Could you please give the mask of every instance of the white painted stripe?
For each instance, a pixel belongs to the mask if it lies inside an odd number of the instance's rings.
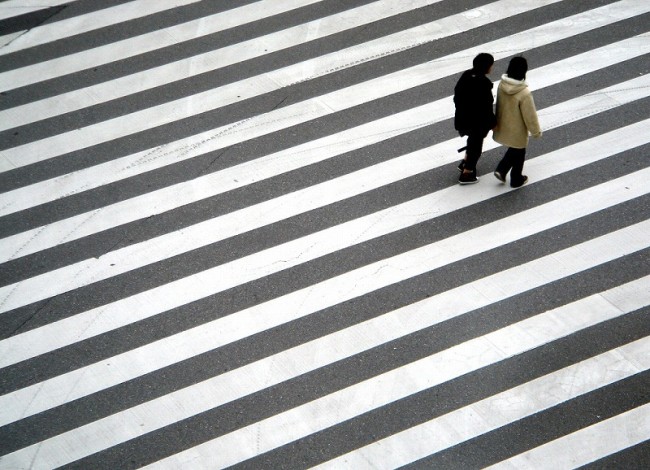
[[[269,37],[248,41],[141,72],[16,107],[0,112],[0,130],[8,129],[136,93],[228,65],[230,61],[242,61],[269,52]],[[265,1],[172,28],[163,29],[150,34],[155,36],[146,35],[115,43],[123,47],[116,48],[113,54],[140,54],[151,48],[158,48],[191,39],[199,34],[205,35],[230,28],[306,4],[306,0]],[[286,37],[285,42],[299,40],[310,41],[437,2],[441,0],[413,0],[399,3],[383,0],[339,14],[325,18],[275,34],[270,37]],[[224,89],[231,89],[237,84],[237,95],[224,95],[231,99],[235,96],[237,101],[243,100],[242,95],[250,97],[251,93],[260,94],[280,87],[271,77],[279,72],[271,72],[265,76],[271,80],[262,80],[256,77],[222,87],[217,95],[212,91],[194,95],[194,100],[202,102],[204,96],[209,96],[214,106],[214,99],[221,95]],[[304,61],[289,68],[302,75],[311,68]],[[262,86],[252,87],[245,84],[258,82]],[[106,58],[95,49],[97,58]],[[285,43],[276,44],[272,51]],[[131,44],[137,40],[140,44]]]
[[[52,7],[75,2],[76,0],[7,0],[0,3],[0,20],[1,20]]]
[[[25,304],[128,271],[152,262],[160,260],[305,212],[419,173],[449,162],[453,143],[449,141],[354,173],[229,214],[113,252],[102,257],[83,261],[39,277],[34,280],[43,284],[37,288],[28,282],[7,286],[0,290],[0,299],[10,292],[22,299]],[[555,126],[558,121],[564,123],[646,96],[644,86],[650,86],[650,74],[634,80],[592,93],[541,111],[540,115],[547,129]],[[25,255],[30,253],[25,241],[34,241],[34,233],[43,235],[40,228],[4,240],[3,248],[10,251],[5,256]],[[647,143],[645,139],[650,123],[643,120],[628,131],[632,135],[628,140],[614,139],[628,146],[615,148],[621,151]],[[81,215],[49,226],[49,230],[57,230],[68,239],[75,226],[89,215]],[[124,203],[115,204],[111,209],[137,216],[137,207],[156,203],[147,196],[147,201],[136,197],[137,205],[124,208]],[[115,216],[104,211],[101,218],[105,228],[117,225]],[[442,100],[437,110],[446,115],[449,100]],[[86,232],[77,232],[77,238],[92,229],[98,231],[98,226],[87,226]],[[441,159],[425,159],[429,154],[442,155]],[[486,149],[497,147],[493,142],[486,144]],[[177,189],[176,193],[191,192],[192,186],[189,191]],[[68,278],[74,278],[75,284],[69,284]],[[227,179],[240,177],[228,175]],[[37,246],[32,242],[31,250]]]
[[[646,337],[480,401],[394,435],[315,467],[319,469],[354,468],[394,468],[413,462],[534,414],[626,378],[650,368],[650,356],[646,352],[650,347],[650,338]],[[570,441],[574,445],[569,448],[549,449],[537,458],[532,466],[525,460],[516,460],[514,466],[496,466],[502,468],[554,468],[576,468],[581,460],[586,463],[585,454],[598,455],[607,450],[630,444],[643,435],[648,436],[650,432],[650,404],[597,425],[599,432],[622,430],[628,431],[615,437],[616,431],[609,434],[595,434],[593,427],[580,430]],[[623,424],[625,417],[637,418]],[[631,430],[636,423],[640,429]],[[579,443],[574,439],[584,439]]]
[[[142,76],[164,80],[164,83],[185,78],[195,75],[257,57],[364,24],[373,18],[380,19],[375,10],[378,6],[388,17],[406,7],[406,12],[412,3],[415,7],[431,3],[435,3],[441,0],[413,0],[396,7],[394,1],[392,9],[388,4],[391,0],[381,0],[372,4],[359,7],[237,44],[151,69],[142,74],[132,75],[128,83],[136,83],[142,80]],[[174,30],[163,29],[161,33],[152,33],[125,40],[6,72],[0,75],[0,86],[18,87],[37,83],[41,81],[73,73],[103,64],[171,45],[182,40],[192,39],[197,27],[193,24],[186,28],[177,26]],[[253,20],[271,16],[276,11],[281,12],[271,2],[259,5],[261,15],[254,15]],[[200,22],[201,28],[207,28],[207,34],[223,30],[218,27],[210,31],[211,27]],[[234,15],[225,29],[236,26],[239,22]],[[244,12],[250,11],[250,7],[246,7]],[[147,88],[158,86],[149,84]],[[124,51],[131,48],[131,53]]]
[[[154,69],[136,75],[98,84],[0,112],[0,124],[3,120],[9,128],[72,111],[165,84],[171,81],[187,78],[188,68],[181,61],[167,66],[162,70]],[[236,83],[220,87],[218,93],[195,95],[197,101],[201,101],[203,96],[208,96],[216,107],[223,106],[269,92],[292,83],[323,75],[362,62],[391,53],[395,51],[392,41],[387,42],[393,49],[380,50],[372,56],[368,56],[364,46],[355,46],[336,53],[332,53],[259,76],[250,78]],[[579,26],[580,30],[573,34],[579,34],[590,21],[581,24],[581,14],[561,21],[567,23],[564,30]],[[210,71],[204,68],[199,69],[193,68],[192,74]],[[374,50],[378,50],[380,40],[372,42]],[[139,50],[142,48],[131,45],[127,50]],[[525,45],[518,37],[515,42]],[[539,32],[531,31],[536,37]],[[474,15],[479,12],[467,12]]]
[[[206,444],[211,447],[220,442],[231,446],[240,438],[244,452],[263,452],[281,444],[274,440],[279,438],[284,443],[388,403],[568,335],[593,325],[624,314],[650,303],[646,279],[633,282],[544,313],[378,376],[325,397],[237,431]],[[361,324],[277,354],[244,367],[126,410],[31,446],[8,456],[10,462],[17,463],[33,458],[44,459],[56,466],[75,460],[242,397],[361,351],[377,344],[373,333],[380,334],[379,342],[392,336],[391,328],[403,329],[413,318],[394,316],[380,328],[365,329]],[[263,430],[259,436],[261,447],[248,445],[249,432],[259,425]],[[631,294],[635,302],[625,301],[625,308],[614,303],[622,293]],[[615,369],[629,375],[639,370],[635,365],[628,363]],[[217,459],[199,460],[225,466],[224,455],[234,455],[227,451]],[[431,303],[426,310],[421,311],[421,316],[430,316],[432,308],[445,308]],[[65,460],[58,460],[59,449],[66,449]],[[373,321],[380,327],[383,316]],[[240,455],[227,464],[244,459]],[[328,411],[322,416],[311,411]],[[338,412],[333,410],[338,402],[341,408]]]
[[[290,170],[305,166],[424,125],[453,116],[453,105],[449,97],[436,102],[283,151],[200,178],[101,208],[5,238],[0,245],[0,260],[14,259],[123,224],[160,213],[200,199],[238,188]],[[543,127],[549,129],[647,96],[650,74],[592,93],[540,111]],[[55,187],[59,186],[61,191],[69,189],[68,180],[77,189],[86,189],[93,184],[99,184],[107,174],[111,179],[115,173],[102,165],[91,169],[66,175],[42,186],[33,185],[0,195],[0,213],[11,212],[15,206],[24,207],[22,201],[29,200],[29,193],[41,194],[44,199],[50,194],[56,194]],[[582,55],[559,62],[557,67],[551,66],[544,67],[531,74],[532,79],[539,78],[541,88],[553,83],[548,77],[565,80],[574,73],[587,72],[594,67],[591,59],[597,60],[603,51],[594,57]],[[438,166],[449,162],[452,141],[430,148],[431,153],[447,155],[435,160]],[[219,240],[193,236],[195,247]],[[572,61],[574,65],[567,68],[567,61]],[[221,232],[210,229],[209,234]],[[569,69],[576,72],[559,72]],[[298,213],[294,209],[290,215]]]
[[[551,342],[591,326],[627,313],[597,297],[553,310],[459,345],[266,419],[171,456],[147,468],[179,468],[192,461],[207,462],[222,468],[238,463],[398,400]],[[527,398],[518,410],[522,414],[531,414],[639,372],[638,367],[615,352],[609,352],[529,383],[449,414],[435,421],[434,432],[413,443],[410,436],[400,441],[408,446],[408,451],[381,454],[377,460],[369,460],[382,468],[395,468],[392,464],[400,457],[410,456],[417,444],[442,447],[455,437],[465,437],[481,429],[486,431],[492,428],[489,423],[497,418],[486,413],[501,411],[504,425],[515,412],[508,409],[516,397]],[[364,468],[365,455],[347,465],[334,464],[329,468]],[[558,387],[564,380],[579,377],[583,380],[565,387]],[[580,307],[591,309],[590,315],[580,316]],[[562,314],[576,315],[571,321],[565,321]],[[603,365],[614,365],[601,371]],[[643,344],[650,345],[650,339],[646,339]]]
[[[10,44],[0,49],[0,55],[11,53],[28,48],[113,25],[128,21],[197,2],[198,0],[157,0],[153,2],[132,1],[130,2],[47,24],[41,25],[28,31],[28,34],[24,34]],[[3,7],[0,3],[0,16],[2,16]]]
[[[319,139],[215,173],[207,175],[110,206],[130,219],[121,222],[113,215],[106,215],[107,208],[102,208],[104,218],[110,219],[113,226],[146,217],[250,184],[256,181],[317,162],[388,138],[431,123],[432,118],[441,119],[449,117],[453,110],[450,96],[443,99]],[[644,34],[577,55],[528,72],[529,82],[539,89],[631,59],[650,52],[650,35]],[[114,171],[104,171],[101,165],[13,190],[0,195],[0,217],[71,195],[111,182],[106,178],[120,178]],[[550,123],[544,123],[547,129]],[[272,167],[273,173],[267,173]]]
[[[221,135],[208,133],[181,140],[167,146],[142,152],[94,167],[57,178],[55,185],[59,184],[70,190],[63,194],[72,194],[120,179],[129,177],[167,165],[233,144],[242,140],[242,136],[235,132],[238,124],[217,130]],[[467,54],[472,55],[475,51],[468,50],[432,63],[417,67],[412,75],[403,76],[399,73],[390,75],[390,83],[371,83],[365,88],[377,90],[384,90],[396,83],[410,83],[414,80],[433,80],[463,69],[467,61]],[[528,32],[521,37],[511,37],[523,47],[527,45],[534,47],[556,38],[558,32],[565,35],[569,32],[578,34],[579,30],[574,24],[596,26],[606,18],[612,20],[609,16],[605,15],[597,18],[587,16],[573,17],[563,22],[542,27]],[[91,214],[82,222],[74,224],[84,228],[94,226],[101,217],[93,217],[99,214]],[[488,44],[492,50],[506,47],[513,41],[500,41],[504,44]],[[411,111],[415,113],[421,112],[420,116],[429,116],[428,108],[422,107]],[[322,143],[321,148],[331,144],[333,139],[314,141],[315,146]],[[257,174],[254,168],[247,166],[246,175]],[[77,228],[73,228],[64,233],[75,235]],[[257,124],[260,129],[264,128],[262,116]],[[35,233],[31,243],[42,237]],[[14,202],[10,201],[0,204],[6,207]],[[393,118],[407,118],[402,113]],[[248,123],[250,128],[255,129],[254,123]],[[83,183],[69,183],[72,181],[82,181]],[[5,161],[10,168],[13,164]],[[313,147],[304,150],[314,151]],[[224,134],[230,132],[229,138]],[[347,137],[353,141],[357,138]],[[413,119],[413,115],[409,115],[409,119]]]
[[[459,190],[454,187],[381,212],[377,214],[330,229],[316,236],[322,239],[335,240],[334,244],[327,244],[319,251],[312,251],[309,258],[323,255],[336,249],[337,245],[341,248],[409,226],[492,197],[503,192],[492,187],[482,185],[479,191],[460,196]],[[89,330],[88,323],[96,323],[82,314],[5,339],[0,342],[0,368],[8,366],[94,336],[117,326],[105,323]],[[630,143],[627,136],[647,135],[630,126],[624,133],[613,132],[535,159],[527,164],[538,181],[598,160],[620,149],[616,146],[622,142]],[[217,339],[210,333],[216,329],[221,331],[225,328],[208,323],[189,332],[193,339],[187,340],[183,332],[179,338],[182,344],[201,344],[200,352],[204,352],[223,345],[227,335],[222,335]],[[153,348],[153,354],[145,354],[141,349],[137,353],[140,358],[146,355],[150,358],[140,363],[156,369],[187,358],[183,347],[164,347],[162,351],[156,346],[146,346],[147,350]],[[313,236],[284,246],[297,250],[305,246],[320,246]],[[232,341],[260,331],[256,330],[233,337]],[[427,208],[438,206],[433,215]],[[300,257],[293,262],[298,263],[307,261]],[[137,375],[144,373],[143,369],[137,369]],[[125,363],[134,364],[133,360],[127,359]],[[95,374],[87,372],[86,378]],[[266,328],[263,324],[255,324],[259,327]],[[373,231],[368,231],[367,227],[373,227]],[[197,336],[203,339],[198,342]]]
[[[295,242],[288,243],[281,247],[281,252],[272,258],[280,259],[285,252],[298,252],[306,247],[312,247],[309,253],[298,257],[287,266],[282,265],[283,269],[347,246],[400,229],[489,198],[502,193],[489,186],[483,186],[475,193],[461,195],[456,186],[399,206],[386,210],[358,221],[353,221]],[[104,321],[99,325],[93,315],[81,314],[76,316],[0,341],[0,367],[5,367],[91,337],[122,325]],[[605,156],[602,149],[610,149],[612,142],[627,142],[627,138],[622,133],[610,133],[603,137],[594,139],[587,145],[577,145],[534,160],[528,164],[537,180],[569,170],[587,162],[577,155],[589,155],[594,161]],[[196,345],[191,351],[198,354],[277,325],[274,319],[271,324],[238,321],[235,336],[221,335],[218,339],[212,337],[211,330],[231,331],[232,327],[219,326],[211,323],[186,333],[195,339],[185,339],[184,333],[175,340],[181,344],[201,344],[200,353]],[[138,357],[150,357],[141,363],[124,356],[125,364],[141,364],[138,368],[131,369],[136,376],[187,358],[183,348],[162,346],[162,350],[156,345],[152,354],[147,354],[142,350],[137,350]],[[94,378],[105,374],[105,370],[98,373],[86,368],[82,375],[89,381],[107,386],[105,381]],[[266,265],[258,263],[257,267],[244,267],[259,276]],[[638,129],[630,128],[627,135],[643,135]],[[438,207],[434,213],[426,209],[449,201],[444,206]],[[227,320],[217,320],[218,325],[224,321],[228,323],[239,316],[232,316]],[[77,390],[85,389],[76,379]],[[200,343],[196,336],[204,338]],[[100,363],[99,368],[103,369],[105,365]],[[117,364],[114,357],[111,364]],[[120,379],[126,379],[122,372]],[[372,231],[368,231],[367,227],[373,227]],[[327,244],[321,240],[331,240]],[[322,248],[314,252],[316,246]],[[94,324],[94,328],[89,328],[89,324]],[[248,330],[252,324],[254,330]],[[255,257],[249,257],[248,262]]]
[[[201,387],[212,389],[223,380],[241,385],[236,391],[242,396],[283,381],[368,349],[466,313],[593,267],[647,246],[642,244],[639,226],[618,231],[470,283],[402,308],[355,326],[242,368],[204,383]],[[104,363],[91,366],[56,379],[58,383],[75,381],[90,394],[113,385],[216,348],[254,333],[246,330],[254,321],[258,322],[279,313],[271,309],[263,314],[257,308],[255,320],[240,314],[218,320],[112,358]],[[272,383],[259,370],[267,370],[274,361],[278,363],[304,364],[302,369],[287,369],[284,374],[278,373]],[[618,289],[637,302],[630,286],[647,285],[648,277]],[[41,392],[31,389],[32,393],[47,393],[54,388],[51,382],[43,382]],[[183,402],[185,393],[198,393],[196,388],[192,391],[178,391],[174,399]],[[265,377],[264,384],[249,381],[254,377]],[[22,403],[30,397],[24,393],[15,402]],[[87,387],[89,382],[96,382],[94,392]],[[120,374],[109,377],[114,370],[121,370]],[[625,309],[634,310],[634,305],[626,305]],[[219,337],[215,338],[214,331],[220,331]],[[618,297],[617,302],[622,305],[623,299]],[[576,260],[567,264],[566,259]]]
[[[456,61],[448,63],[439,60],[394,73],[312,99],[276,110],[193,136],[150,150],[145,151],[116,160],[120,165],[120,173],[127,169],[138,173],[195,156],[199,154],[225,147],[241,141],[264,135],[404,90],[462,70],[467,67],[467,51],[456,54]],[[149,127],[169,122],[222,106],[218,90],[211,90],[211,96],[198,95],[148,109],[20,146],[0,152],[0,172],[52,158],[96,144],[134,133],[146,122]],[[530,31],[480,46],[492,48],[497,56],[506,56],[511,52],[509,46],[516,41],[522,49],[527,43],[537,48],[546,41],[553,42],[579,33],[579,27],[567,27],[575,24],[576,16],[535,29],[532,35]],[[650,11],[650,4],[641,4],[628,0],[623,0],[619,3],[587,12],[579,18],[589,21],[587,30],[637,14],[641,11]],[[459,21],[451,22],[449,31],[440,32],[440,21],[433,23],[430,41],[452,33],[452,28],[458,29]],[[359,54],[367,59],[372,42],[358,49]],[[394,42],[387,42],[390,36],[382,39],[382,46],[396,52]],[[413,43],[412,35],[401,40]],[[532,3],[539,7],[539,2],[528,0],[526,4]],[[501,0],[512,1],[520,7],[523,2],[512,0]]]
[[[323,0],[263,0],[251,4],[199,19],[120,41],[94,49],[98,59],[74,71],[81,70],[168,46],[223,30]],[[0,54],[6,54],[124,22],[195,3],[200,0],[157,0],[155,1],[134,1],[49,24],[39,26],[1,50]],[[84,57],[89,56],[88,52],[81,52]],[[69,60],[70,56],[65,56],[64,60]]]
[[[88,259],[12,284],[0,287],[0,312],[4,312],[154,263],[281,220],[348,198],[437,167],[453,158],[453,140],[409,154],[261,203],[166,234],[110,252],[102,256]],[[650,119],[537,158],[534,167],[541,166],[534,178],[538,181],[575,167],[574,154],[585,155],[579,162],[584,165],[650,142]],[[485,190],[473,193],[476,197],[445,198],[438,193],[401,205],[409,207],[417,204],[417,209],[412,210],[413,218],[399,218],[399,227],[382,217],[366,222],[364,217],[355,223],[364,234],[366,224],[373,227],[373,233],[383,235],[382,226],[392,231],[421,222],[425,214],[430,214],[422,200],[442,199],[445,203],[437,204],[437,216],[500,194],[502,190],[487,186]],[[615,86],[616,96],[603,90],[548,109],[541,116],[548,115],[565,122],[582,113],[594,114],[595,110],[606,108],[606,99],[612,106],[627,102],[623,90],[631,90],[635,94],[641,89],[633,82]],[[305,246],[317,246],[306,259],[311,259],[346,247],[349,239],[358,244],[366,238],[355,232],[354,238],[329,233],[305,238]],[[303,257],[288,257],[293,261],[268,265],[266,255],[261,263],[266,269],[248,267],[247,271],[254,271],[260,277],[305,261]],[[336,231],[351,234],[346,224]],[[483,146],[486,150],[497,146],[493,141]],[[560,161],[563,165],[544,165],[548,161]],[[287,248],[301,254],[304,248]],[[9,238],[2,245],[10,250]],[[312,241],[316,237],[330,242]],[[645,80],[650,87],[650,74]],[[283,260],[286,255],[282,254],[277,257]]]
[[[577,468],[633,446],[650,439],[650,403],[638,407],[555,440],[492,466],[487,468],[494,470],[537,469]],[[646,345],[646,350],[650,350],[650,345]]]
[[[600,185],[399,255],[379,261],[256,306],[221,320],[227,322],[236,319],[240,329],[243,325],[248,334],[287,322],[474,255],[515,241],[638,196],[650,190],[646,183],[650,173],[648,169]],[[249,258],[267,255],[264,251],[235,261],[75,316],[61,322],[76,323],[78,329],[74,341],[143,319],[241,283],[250,273],[240,267]],[[98,363],[0,397],[0,426],[87,395],[102,387],[121,382],[142,365],[138,356],[134,363],[119,364],[114,356],[111,360]],[[619,232],[629,234],[638,241],[620,242],[611,247],[609,251],[630,253],[638,250],[639,242],[644,248],[650,243],[643,229],[650,229],[650,220]],[[287,260],[296,255],[295,244],[290,242],[277,248],[265,250],[275,255],[267,259],[268,266],[278,262],[277,251],[288,246],[295,249],[287,251]],[[36,334],[43,333],[48,329],[38,329]],[[229,329],[222,329],[220,337]],[[91,368],[99,373],[90,374]],[[561,260],[564,265],[572,262]],[[307,247],[305,256],[309,256]]]
[[[146,264],[164,259],[305,212],[448,163],[453,159],[453,140],[444,143],[299,191],[226,215],[110,253],[101,257],[83,261],[27,282],[0,289],[0,299],[15,290],[13,295],[21,298],[25,304],[116,275]],[[541,111],[543,121],[555,120],[564,123],[639,98],[638,92],[646,93],[636,79]],[[607,148],[613,151],[622,151],[647,143],[646,137],[650,122],[642,121],[625,130],[614,132],[614,145]],[[29,253],[25,243],[41,230],[35,230],[5,240],[4,247],[14,256],[19,248],[21,256]],[[78,222],[73,219],[60,222],[59,233],[67,236]],[[603,158],[602,149],[591,144],[589,156]],[[572,147],[562,151],[571,160],[572,153],[581,151]],[[116,219],[104,211],[102,219],[106,224]],[[623,132],[630,137],[616,138],[617,132]],[[137,206],[130,206],[131,213],[137,214]],[[489,142],[484,148],[495,148],[496,144]],[[545,178],[543,169],[536,179]],[[545,122],[550,129],[556,122]],[[650,76],[646,76],[644,81],[650,85]],[[41,283],[37,289],[31,282]],[[612,140],[609,134],[601,139]],[[74,284],[69,284],[69,278],[74,278]],[[92,225],[88,230],[98,228]],[[583,163],[594,160],[585,159]]]
[[[275,259],[293,259],[285,253],[299,253],[307,247],[311,247],[309,252],[281,265],[275,264],[273,269],[284,269],[332,252],[424,221],[502,194],[503,190],[499,186],[481,185],[477,190],[468,193],[455,186],[341,225],[280,246],[276,255],[264,256],[262,261],[249,265],[245,269],[259,276],[270,265],[264,264],[267,257]],[[90,316],[82,314],[0,341],[0,368],[43,354],[123,325],[123,319],[114,323],[105,321],[100,324],[96,324],[95,313]],[[538,181],[608,157],[638,143],[635,139],[648,134],[643,131],[643,124],[635,124],[619,131],[615,131],[537,158],[527,163],[528,172]],[[249,256],[246,263],[251,263],[256,257]],[[129,252],[123,258],[137,255]],[[174,247],[168,247],[169,252],[173,253]],[[126,260],[115,260],[118,265]],[[46,282],[39,288],[48,288]],[[88,324],[94,324],[95,328],[88,328]],[[430,211],[430,207],[436,207],[435,212]],[[243,220],[253,217],[249,214]],[[152,364],[156,361],[146,361]]]

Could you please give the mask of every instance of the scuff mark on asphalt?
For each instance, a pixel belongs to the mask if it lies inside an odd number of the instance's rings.
[[[5,34],[17,33],[21,31],[23,32],[4,44],[0,45],[0,48],[4,48],[12,44],[13,42],[29,33],[34,29],[46,23],[59,14],[69,6],[67,5],[62,5],[58,6],[55,6],[10,18],[0,21],[0,29],[6,32]],[[49,13],[45,17],[41,16],[45,13]]]

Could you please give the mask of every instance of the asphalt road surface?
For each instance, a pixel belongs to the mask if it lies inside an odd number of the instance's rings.
[[[0,1],[0,469],[67,468],[91,469],[164,468],[336,469],[449,468],[650,468],[650,2],[643,0],[202,0],[40,0]],[[504,151],[488,134],[478,166],[479,184],[459,186],[457,167],[465,141],[453,130],[453,86],[480,51],[497,58],[491,78],[497,84],[511,57],[523,53],[531,67],[527,75],[544,133],[529,144],[524,172],[529,183],[515,190],[492,174]]]

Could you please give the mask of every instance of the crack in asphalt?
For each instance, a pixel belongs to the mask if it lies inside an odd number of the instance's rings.
[[[51,14],[17,36],[13,38],[5,44],[0,45],[0,49],[8,47],[18,39],[24,36],[30,32],[34,29],[44,24],[59,14],[69,6],[67,5],[60,5],[62,6],[50,7],[53,11],[54,10]]]

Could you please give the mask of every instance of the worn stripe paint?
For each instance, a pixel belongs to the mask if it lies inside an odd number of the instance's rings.
[[[480,401],[347,454],[316,467],[321,470],[340,468],[361,468],[373,463],[384,468],[398,467],[441,451],[537,413],[650,368],[650,355],[646,352],[650,346],[650,338],[646,337]],[[513,465],[504,464],[489,468],[517,469],[546,467],[550,464],[555,468],[575,468],[590,461],[595,457],[607,455],[621,448],[635,444],[644,435],[646,440],[650,435],[650,404],[598,424],[595,433],[593,427],[586,428],[575,435],[569,435],[570,442],[562,440],[554,445],[542,446],[539,451],[512,460]],[[585,308],[607,308],[593,303]],[[643,293],[643,289],[629,292],[634,295]],[[600,302],[608,302],[606,292]],[[622,422],[627,418],[633,418],[626,425]],[[630,430],[623,434],[617,434],[624,429]],[[634,425],[640,425],[635,431],[631,429]]]
[[[453,155],[453,140],[443,144],[421,150],[261,203],[114,251],[97,258],[88,259],[0,288],[0,313],[32,303],[202,247],[374,189],[429,170],[448,162],[444,158],[432,158],[432,155]],[[453,187],[403,204],[387,211],[413,215],[386,218],[383,211],[285,245],[287,251],[304,254],[298,257],[279,253],[275,258],[293,260],[280,264],[268,264],[268,259],[273,257],[267,249],[259,266],[248,261],[240,269],[260,277],[347,247],[350,242],[359,243],[368,239],[357,232],[369,234],[365,229],[366,224],[372,226],[374,236],[380,236],[501,194],[501,187],[487,186],[467,197],[446,197],[447,193],[458,193],[463,188]],[[555,175],[650,142],[650,134],[644,131],[650,127],[650,121],[646,120],[535,159],[535,179],[539,181]],[[549,108],[545,114],[566,121],[573,117],[569,113],[593,113],[595,105],[605,110],[611,104],[617,105],[626,102],[621,90],[609,99],[609,105],[604,102],[612,92],[601,91],[558,105],[564,112]],[[638,91],[639,87],[623,84],[614,89]],[[437,201],[435,214],[426,210],[432,201]],[[485,144],[485,150],[496,147],[495,143]],[[577,164],[573,154],[584,155]],[[5,239],[3,246],[11,250],[11,244]],[[304,251],[310,246],[319,248],[309,250],[309,255]],[[650,87],[650,74],[646,80]]]
[[[79,67],[74,72],[162,48],[251,22],[318,2],[323,0],[263,0],[248,5],[137,36],[92,49],[94,55],[90,51],[77,53],[85,58],[90,56],[91,62],[79,62]],[[0,50],[0,56],[77,35],[151,15],[167,10],[186,6],[201,0],[158,0],[154,1],[134,1],[53,23],[38,26]],[[69,61],[74,54],[56,60]],[[31,80],[41,81],[44,77],[35,77]],[[38,65],[39,70],[45,66]]]
[[[344,153],[432,123],[433,118],[439,119],[449,117],[452,113],[450,97],[405,111],[325,137],[212,174],[203,176],[120,203],[120,207],[129,203],[129,208],[119,211],[125,214],[134,214],[128,221],[136,220],[240,187]],[[102,184],[108,184],[120,178],[119,172],[110,163],[82,170],[13,190],[0,196],[0,217],[55,200],[95,188]],[[529,71],[529,80],[536,90],[589,73],[650,53],[650,36],[643,34]],[[270,166],[275,170],[266,176],[264,169]],[[150,208],[149,212],[139,215],[144,208]],[[263,165],[272,160],[273,165]],[[115,224],[127,223],[114,220]],[[441,108],[445,112],[435,112]]]
[[[640,196],[650,191],[646,182],[650,175],[650,168],[590,188],[445,239],[368,265],[248,309],[248,313],[263,310],[268,313],[254,317],[252,328],[261,326],[266,321],[281,319],[280,323],[286,322],[466,258],[473,255],[496,248]],[[248,256],[234,261],[72,317],[73,321],[83,324],[80,334],[85,334],[89,331],[105,331],[143,319],[237,285],[252,274],[234,268],[246,262]],[[56,378],[0,397],[0,426],[59,405],[69,400],[85,396],[95,390],[101,379],[112,382],[117,376],[121,382],[129,366],[125,367],[102,367],[104,374],[87,382],[84,368],[74,371],[61,378]],[[250,256],[264,258],[268,251],[274,254],[266,261],[269,265],[277,262],[277,250],[293,244],[289,243]],[[648,241],[646,235],[638,235],[645,245]],[[645,222],[634,227],[648,227],[650,222]],[[289,256],[295,256],[295,251],[290,251]]]
[[[410,88],[426,83],[436,78],[459,72],[467,66],[467,56],[458,56],[456,61],[442,65],[439,61],[410,68],[324,95],[231,124],[169,144],[153,150],[144,151],[126,158],[137,156],[134,166],[141,166],[141,160],[156,161],[155,165],[162,165],[172,157],[174,161],[179,161],[179,149],[183,160],[195,156],[200,147],[203,153],[228,146],[240,141],[267,134]],[[155,126],[175,121],[223,106],[220,100],[221,93],[217,89],[206,92],[212,97],[201,94],[168,103],[23,145],[0,152],[0,170],[4,171],[53,158]],[[639,13],[639,4],[629,5],[623,0],[620,4],[587,12],[582,17],[591,19],[588,30],[603,22],[607,24]],[[552,32],[543,29],[519,45],[523,48],[528,43],[537,47],[549,39],[543,31],[553,37],[552,41],[578,34],[581,28],[567,28],[567,24],[574,24],[574,18],[552,23]],[[454,29],[440,31],[439,22],[434,22],[427,40],[431,41],[452,34]],[[399,46],[389,36],[380,40],[380,55]],[[504,57],[508,55],[506,48],[515,36],[501,40],[501,47],[491,47],[496,51],[495,56]],[[374,40],[357,49],[368,60],[377,54],[370,55]],[[418,43],[413,45],[413,35],[407,35],[399,40],[415,46],[425,40],[418,35]],[[458,21],[454,21],[450,26],[460,32]],[[436,71],[431,75],[425,72],[427,68]],[[650,4],[644,4],[645,11],[650,11]],[[540,5],[533,0],[528,0],[533,4]],[[504,11],[491,13],[502,15]],[[266,76],[261,76],[263,81],[268,80]],[[517,39],[526,35],[516,35]],[[338,55],[345,57],[340,50]]]

